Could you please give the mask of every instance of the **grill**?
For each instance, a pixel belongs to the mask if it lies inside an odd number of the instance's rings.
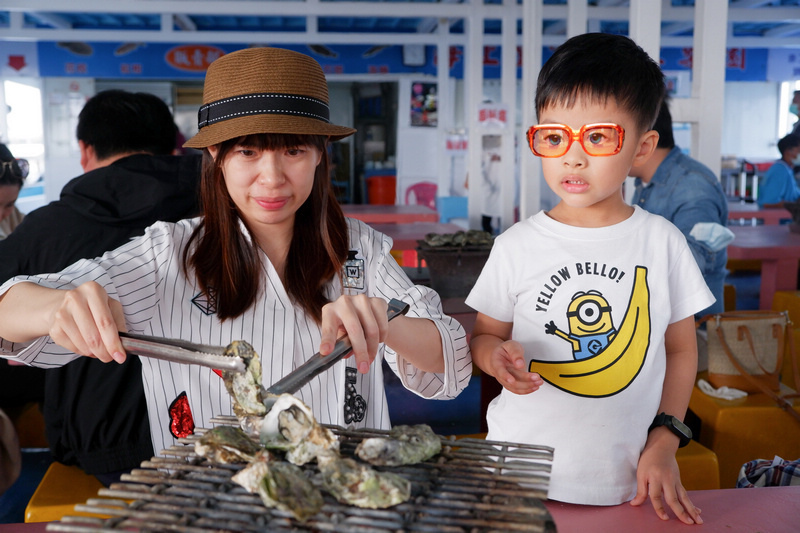
[[[305,522],[299,522],[288,512],[265,507],[258,496],[247,492],[231,480],[231,476],[245,466],[212,463],[194,453],[194,444],[204,430],[198,430],[196,434],[181,441],[123,477],[121,481],[99,491],[99,496],[75,507],[75,511],[101,515],[106,518],[66,516],[59,522],[48,524],[47,531],[77,532],[128,531],[177,531],[182,532],[233,531],[392,532],[554,532],[556,527],[541,500],[546,499],[553,450],[546,447],[469,438],[459,439],[442,437],[442,452],[424,463],[399,467],[376,467],[399,474],[412,482],[412,498],[405,503],[386,509],[364,509],[340,503],[323,489],[325,503],[321,511]],[[335,426],[328,426],[339,437],[341,455],[352,457],[357,444],[364,438],[387,435],[387,431],[346,429]],[[214,424],[238,425],[234,417],[218,417]],[[318,471],[315,463],[303,467],[312,478]]]

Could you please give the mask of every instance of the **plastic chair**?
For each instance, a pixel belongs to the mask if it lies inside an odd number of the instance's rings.
[[[468,219],[468,198],[465,196],[442,196],[437,199],[437,210],[440,215],[440,223],[447,223],[456,218]]]
[[[410,196],[413,194],[415,198],[414,204],[425,205],[432,209],[436,209],[436,195],[438,186],[435,183],[423,181],[410,186],[406,191],[405,202],[407,205],[411,205]]]

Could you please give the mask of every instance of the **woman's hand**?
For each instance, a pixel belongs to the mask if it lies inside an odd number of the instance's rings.
[[[635,497],[630,503],[635,506],[641,505],[649,497],[656,513],[662,520],[668,520],[669,516],[666,510],[667,505],[675,514],[679,520],[687,524],[702,524],[701,510],[694,506],[680,480],[680,473],[675,456],[675,443],[669,444],[667,439],[675,439],[666,428],[661,427],[653,430],[647,444],[640,457],[637,469],[637,493]]]
[[[490,358],[490,364],[491,372],[502,386],[511,392],[522,395],[536,391],[544,382],[538,374],[529,372],[526,367],[524,356],[524,350],[520,342],[509,340],[498,345],[492,352]]]
[[[360,373],[367,373],[372,362],[376,356],[379,344],[385,341],[389,330],[389,324],[387,315],[388,305],[386,301],[380,298],[370,298],[363,294],[354,296],[344,295],[333,302],[325,305],[322,309],[322,318],[320,354],[327,355],[333,351],[337,339],[346,334],[349,338],[356,361],[356,365]]]
[[[59,299],[54,300],[54,305],[48,317],[48,335],[59,345],[77,354],[96,358],[104,362],[116,361],[120,363],[125,361],[126,355],[117,332],[126,330],[124,317],[121,304],[108,296],[105,290],[96,282],[90,281],[70,290],[58,290]]]

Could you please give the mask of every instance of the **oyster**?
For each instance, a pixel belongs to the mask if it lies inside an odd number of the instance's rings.
[[[265,506],[291,512],[299,521],[304,521],[318,512],[323,506],[323,498],[321,493],[299,467],[286,462],[277,460],[267,450],[261,450],[250,464],[232,477],[232,481],[243,487],[249,492],[258,494]]]
[[[268,410],[264,402],[264,398],[267,394],[262,383],[262,373],[260,358],[251,345],[244,341],[234,341],[225,348],[225,355],[242,357],[246,366],[246,373],[241,373],[230,371],[223,371],[222,375],[226,389],[233,399],[233,406],[234,414],[240,419],[249,416],[264,416]]]
[[[245,463],[253,460],[262,447],[239,428],[230,426],[218,426],[204,433],[195,444],[195,452],[200,456],[205,457],[214,462],[227,464],[234,463]]]
[[[363,463],[359,463],[349,458],[343,458],[336,452],[330,450],[320,453],[317,457],[317,461],[323,480],[323,485],[339,502],[365,508],[377,509],[390,507],[406,501],[410,498],[411,483],[399,475],[387,472],[380,472]]]
[[[313,460],[321,453],[327,450],[339,451],[339,441],[334,433],[317,422],[309,408],[299,400],[290,394],[283,394],[278,396],[269,412],[261,422],[260,433],[260,441],[266,448],[286,451],[286,459],[296,465],[303,465]]]
[[[384,466],[395,466],[413,464],[425,461],[441,451],[441,440],[428,425],[421,424],[412,426],[404,425],[395,426],[389,433],[389,437],[375,437],[364,439],[356,448],[355,455],[370,464]]]

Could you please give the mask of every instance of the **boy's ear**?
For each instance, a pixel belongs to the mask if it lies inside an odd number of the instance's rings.
[[[646,163],[656,149],[659,137],[658,131],[653,130],[649,130],[640,137],[638,147],[631,165],[633,167],[641,166],[642,164]]]

